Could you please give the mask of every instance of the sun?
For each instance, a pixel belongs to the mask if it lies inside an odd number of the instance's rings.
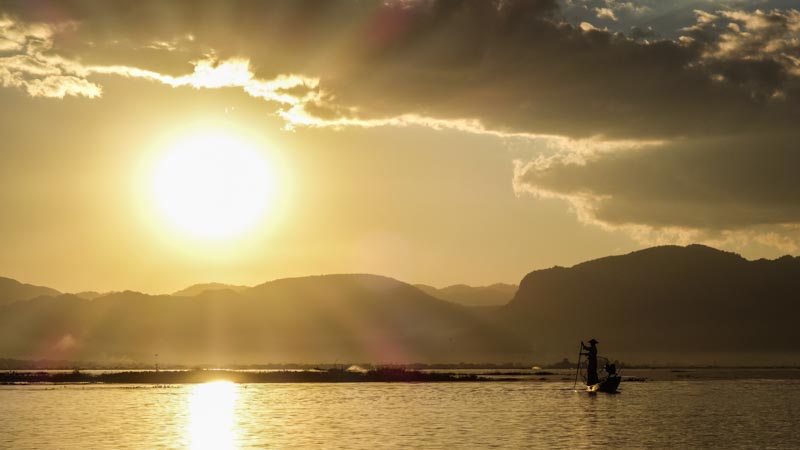
[[[242,137],[224,131],[205,131],[183,136],[168,144],[154,164],[151,179],[151,192],[157,208],[169,224],[179,232],[194,238],[209,239],[224,239],[239,236],[257,225],[264,217],[273,201],[275,192],[275,177],[263,150]]]

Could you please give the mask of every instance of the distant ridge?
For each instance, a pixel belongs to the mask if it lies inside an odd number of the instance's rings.
[[[603,257],[567,268],[557,267],[534,271],[525,276],[509,302],[498,306],[464,307],[464,292],[478,292],[484,289],[511,292],[511,285],[496,285],[479,288],[459,285],[443,289],[411,285],[391,278],[367,274],[338,274],[281,279],[242,289],[218,284],[199,285],[187,295],[149,295],[130,291],[110,293],[88,299],[0,278],[0,358],[136,362],[150,365],[156,353],[163,362],[193,364],[332,363],[339,361],[375,363],[552,362],[567,357],[574,360],[578,341],[596,337],[603,354],[638,363],[716,365],[792,365],[800,358],[800,329],[795,325],[800,314],[800,258],[790,256],[750,261],[738,255],[700,245],[655,247],[617,256]],[[458,298],[444,299],[449,292],[461,292]]]
[[[486,286],[475,287],[463,284],[454,285],[439,289],[425,284],[417,284],[414,286],[432,296],[437,298],[466,306],[474,307],[483,306],[496,306],[503,305],[509,302],[518,289],[518,285],[499,283]]]
[[[50,288],[21,283],[13,279],[0,277],[0,306],[6,305],[13,302],[23,300],[28,300],[42,296],[51,296],[60,295],[59,291]]]
[[[208,291],[223,290],[230,290],[235,292],[239,292],[250,288],[247,286],[233,285],[212,282],[208,283],[196,284],[175,292],[171,295],[190,297],[196,296]]]
[[[292,278],[271,281],[237,293],[229,289],[204,291],[195,297],[168,295],[154,296],[130,291],[113,293],[89,301],[73,295],[45,297],[10,305],[0,311],[0,357],[26,359],[30,358],[135,361],[152,361],[156,353],[162,361],[190,364],[203,363],[226,364],[264,362],[332,363],[338,361],[355,361],[375,363],[458,362],[476,357],[490,362],[518,352],[517,358],[524,353],[524,346],[507,338],[503,330],[493,328],[461,306],[435,298],[408,284],[390,278],[365,274],[343,274]]]

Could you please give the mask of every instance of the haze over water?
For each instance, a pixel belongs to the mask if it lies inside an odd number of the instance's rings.
[[[625,384],[622,395],[590,395],[572,390],[572,383],[521,383],[517,382],[416,384],[232,384],[224,382],[170,387],[78,385],[58,386],[0,386],[0,447],[5,448],[277,448],[474,448],[481,447],[514,448],[532,447],[545,448],[608,447],[623,448],[796,448],[796,425],[800,417],[800,380],[729,381],[674,381]]]

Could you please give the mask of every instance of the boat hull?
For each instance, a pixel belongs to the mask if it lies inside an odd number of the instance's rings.
[[[587,392],[592,393],[602,392],[603,393],[617,393],[621,381],[621,377],[617,376],[613,376],[607,378],[599,383],[592,385],[587,386]]]

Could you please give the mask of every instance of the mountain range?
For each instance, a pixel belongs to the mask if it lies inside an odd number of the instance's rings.
[[[787,256],[773,260],[749,261],[736,254],[699,245],[654,247],[625,255],[602,258],[566,268],[557,267],[529,272],[518,285],[495,285],[476,289],[460,285],[439,289],[368,274],[346,274],[280,279],[252,287],[211,284],[194,286],[170,295],[150,295],[131,291],[85,295],[63,294],[53,289],[25,284],[0,277],[0,358],[78,360],[190,364],[305,363],[360,362],[378,363],[527,362],[544,363],[567,357],[575,359],[579,340],[599,339],[601,352],[618,359],[640,363],[745,364],[796,364],[800,334],[794,323],[800,312],[800,258]]]
[[[0,277],[0,307],[21,300],[26,300],[42,296],[53,296],[61,294],[57,290],[46,287],[25,284],[9,278]]]

